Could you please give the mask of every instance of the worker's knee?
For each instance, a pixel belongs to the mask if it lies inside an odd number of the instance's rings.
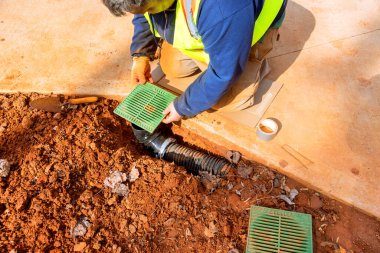
[[[200,72],[198,65],[189,57],[183,54],[178,50],[174,48],[166,42],[163,42],[160,60],[160,65],[164,73],[168,76],[178,78],[190,76]]]

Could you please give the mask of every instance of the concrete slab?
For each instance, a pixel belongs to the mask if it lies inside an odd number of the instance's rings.
[[[5,92],[21,91],[26,92],[34,91],[75,94],[126,95],[125,85],[129,80],[130,53],[129,49],[133,28],[131,24],[131,15],[119,18],[115,18],[102,3],[89,0],[77,1],[72,0],[66,1],[34,1],[22,0],[18,1],[2,0],[0,6],[0,91]]]
[[[278,135],[272,142],[263,142],[256,138],[253,128],[236,122],[217,113],[205,113],[195,118],[183,121],[181,125],[224,147],[241,151],[246,158],[258,160],[332,197],[353,205],[370,214],[380,218],[380,188],[376,181],[380,174],[380,117],[380,18],[380,6],[377,0],[349,1],[338,0],[330,1],[314,1],[299,0],[290,2],[278,47],[271,53],[270,62],[273,70],[269,78],[285,85],[263,117],[276,118],[283,125]],[[130,23],[131,17],[117,18],[111,16],[103,5],[89,0],[79,1],[21,1],[2,0],[0,4],[0,92],[31,91],[76,94],[95,94],[114,97],[127,95],[126,84],[129,80],[129,47],[132,31]]]

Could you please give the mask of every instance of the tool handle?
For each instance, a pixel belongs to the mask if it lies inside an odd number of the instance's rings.
[[[91,103],[96,102],[98,101],[98,97],[83,97],[85,98],[81,98],[69,99],[68,102],[69,104],[76,105],[86,103]]]

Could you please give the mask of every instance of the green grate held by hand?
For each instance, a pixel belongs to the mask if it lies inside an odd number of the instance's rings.
[[[153,133],[164,117],[162,113],[166,108],[176,97],[176,96],[171,93],[160,88],[150,83],[147,83],[143,85],[137,85],[135,89],[122,101],[114,111],[114,113],[149,132]]]
[[[295,212],[281,210],[256,206],[251,206],[247,242],[246,253],[254,253],[258,252],[263,253],[313,253],[312,230],[312,220],[311,215]]]

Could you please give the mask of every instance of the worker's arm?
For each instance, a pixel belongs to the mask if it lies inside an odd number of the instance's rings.
[[[149,23],[143,15],[135,15],[132,21],[134,28],[134,34],[133,36],[130,50],[133,57],[133,62],[131,72],[131,84],[129,88],[131,91],[135,86],[137,84],[143,84],[147,82],[153,82],[151,75],[151,71],[149,61],[154,58],[155,52],[157,47],[155,38],[154,37],[150,30]]]
[[[208,69],[193,82],[183,94],[174,101],[174,108],[181,116],[193,116],[212,107],[228,90],[233,83],[242,73],[246,65],[250,51],[254,21],[254,17],[253,4],[251,0],[247,1],[226,0],[221,3],[218,1],[204,1],[198,21],[197,26],[206,50],[210,57],[210,61]]]
[[[156,42],[154,36],[150,30],[150,26],[144,15],[139,14],[135,14],[132,22],[134,26],[134,33],[132,38],[132,42],[130,47],[130,51],[132,56],[146,56],[153,59],[157,48]]]

